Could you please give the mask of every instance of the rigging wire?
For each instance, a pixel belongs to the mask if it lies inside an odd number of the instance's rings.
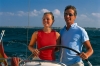
[[[27,32],[27,45],[25,46],[28,46],[28,37],[29,25],[30,19],[29,21],[30,11],[30,0],[28,0],[28,21]],[[26,47],[26,59],[28,55],[27,54],[27,48],[29,47]]]

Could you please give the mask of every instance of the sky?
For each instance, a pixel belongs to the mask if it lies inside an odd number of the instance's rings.
[[[0,0],[0,26],[18,26],[25,27],[23,26],[38,27],[43,27],[42,20],[43,13],[49,11],[53,12],[55,19],[55,21],[53,25],[51,26],[56,27],[62,27],[66,24],[63,15],[64,17],[64,10],[67,5],[72,5],[76,7],[77,11],[77,17],[75,21],[79,26],[84,27],[91,27],[100,28],[100,0]]]

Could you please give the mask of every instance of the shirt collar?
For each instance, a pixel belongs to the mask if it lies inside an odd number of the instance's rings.
[[[73,27],[77,26],[77,23],[73,23],[71,26],[71,28],[75,28]],[[65,25],[64,27],[66,30],[67,25]]]
[[[74,23],[70,26],[72,27],[77,26],[77,23]],[[64,26],[67,27],[67,25]]]

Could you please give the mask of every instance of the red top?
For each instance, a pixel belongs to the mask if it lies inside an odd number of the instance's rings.
[[[56,33],[53,29],[50,33],[46,33],[42,30],[40,30],[38,31],[37,40],[37,45],[38,49],[44,47],[45,46],[47,46],[54,45],[52,46],[56,45]],[[41,51],[40,52],[39,58],[43,60],[55,60],[54,54],[55,48],[51,47],[53,48],[49,48]]]

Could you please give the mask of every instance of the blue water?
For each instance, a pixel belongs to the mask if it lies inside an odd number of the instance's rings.
[[[0,32],[3,30],[5,30],[5,36],[3,38],[3,44],[5,52],[7,55],[7,56],[12,57],[16,56],[21,58],[24,59],[25,59],[31,55],[31,53],[28,49],[27,47],[29,42],[31,38],[32,33],[37,30],[40,30],[41,28],[36,29],[38,28],[28,28],[30,29],[22,28],[0,28]],[[89,36],[90,40],[91,43],[94,51],[93,55],[90,57],[89,58],[90,63],[91,62],[93,66],[100,66],[100,48],[99,50],[100,46],[100,29],[86,28],[86,30]],[[55,28],[55,30],[59,32],[60,29]],[[58,59],[59,54],[56,54],[56,58]],[[84,62],[86,65],[87,66],[86,62],[84,60]]]

